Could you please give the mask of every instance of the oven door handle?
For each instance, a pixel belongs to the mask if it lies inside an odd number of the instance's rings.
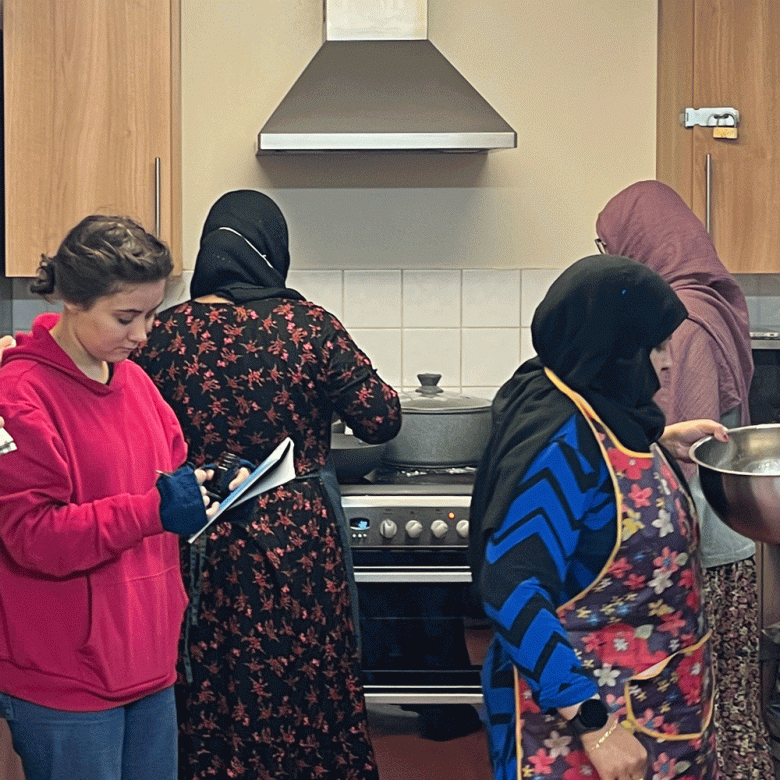
[[[367,567],[355,566],[355,579],[357,583],[389,583],[393,584],[412,583],[468,583],[472,581],[470,568],[466,566],[445,566],[433,568],[407,567]]]

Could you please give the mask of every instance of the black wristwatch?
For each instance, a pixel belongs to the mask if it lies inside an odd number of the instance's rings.
[[[586,733],[601,730],[607,723],[610,715],[610,711],[601,699],[593,699],[585,700],[581,705],[577,713],[568,723],[573,732],[579,736]]]

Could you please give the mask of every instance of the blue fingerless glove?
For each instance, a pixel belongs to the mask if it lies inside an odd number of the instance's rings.
[[[171,474],[163,474],[157,479],[156,486],[161,497],[160,508],[160,517],[164,530],[183,535],[191,535],[200,530],[208,521],[201,491],[193,470],[189,465],[185,465]]]

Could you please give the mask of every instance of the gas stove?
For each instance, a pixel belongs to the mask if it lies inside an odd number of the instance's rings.
[[[471,575],[467,557],[469,532],[468,519],[475,468],[438,469],[379,469],[353,484],[341,484],[342,504],[349,524],[355,577],[360,598],[364,685],[367,700],[388,703],[410,704],[481,703],[480,667],[471,663],[467,649],[465,620]]]
[[[415,485],[402,490],[385,491],[367,490],[354,493],[345,490],[342,495],[342,503],[350,525],[352,547],[366,549],[402,548],[408,550],[422,549],[439,550],[454,550],[464,548],[468,543],[468,513],[470,502],[471,490],[469,486],[457,486],[458,490],[445,492],[431,487]]]
[[[441,470],[378,470],[372,473],[372,478],[358,483],[341,485],[342,503],[350,525],[352,547],[367,550],[418,550],[463,552],[468,544],[468,513],[475,471],[472,467]]]

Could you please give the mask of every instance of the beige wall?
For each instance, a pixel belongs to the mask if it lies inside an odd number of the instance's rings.
[[[518,148],[477,155],[339,155],[255,158],[256,134],[322,42],[321,0],[182,0],[183,217],[185,269],[192,266],[202,222],[210,205],[222,192],[239,187],[259,188],[274,196],[289,220],[294,269],[560,268],[593,249],[595,215],[607,199],[627,183],[654,175],[656,0],[429,0],[429,38],[518,132]]]

